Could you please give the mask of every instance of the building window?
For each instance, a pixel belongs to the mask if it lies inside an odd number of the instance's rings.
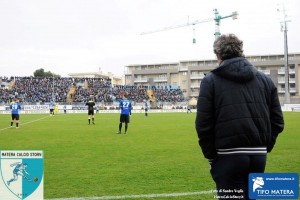
[[[267,61],[269,59],[267,57],[263,57],[262,56],[261,61]]]
[[[182,65],[183,66],[188,66],[188,64],[183,62]]]
[[[187,75],[187,72],[182,72],[182,75],[185,76]]]
[[[290,74],[290,78],[295,78],[295,74]]]
[[[295,65],[293,65],[295,64],[291,65],[290,64],[289,69],[295,69]]]
[[[171,70],[173,68],[174,69],[178,69],[178,65],[171,65]]]

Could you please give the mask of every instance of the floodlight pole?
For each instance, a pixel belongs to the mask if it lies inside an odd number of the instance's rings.
[[[289,86],[289,75],[288,58],[288,50],[287,33],[287,23],[285,20],[284,27],[284,50],[285,66],[285,103],[288,104],[290,103],[290,99]]]
[[[282,3],[282,9],[278,9],[279,12],[283,12],[282,13],[283,18],[281,22],[280,20],[281,26],[281,31],[285,32],[284,33],[284,51],[285,67],[284,65],[285,73],[285,97],[284,102],[285,104],[289,104],[290,103],[290,99],[289,82],[289,76],[288,59],[288,47],[287,30],[287,22],[289,22],[291,21],[287,19],[286,11],[284,6]]]
[[[52,101],[55,102],[55,100],[54,95],[55,97],[54,90],[54,74],[52,74],[52,80],[53,78],[52,83]]]

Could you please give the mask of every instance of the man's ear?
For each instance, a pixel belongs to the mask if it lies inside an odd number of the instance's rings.
[[[218,62],[217,60],[218,64],[221,64],[222,60],[220,56],[217,55],[217,58]]]

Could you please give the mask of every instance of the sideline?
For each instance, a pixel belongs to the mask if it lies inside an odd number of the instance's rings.
[[[19,124],[23,126],[24,125],[34,123],[34,122],[42,120],[51,116],[47,116],[34,120],[23,123]],[[13,128],[9,126],[10,127],[8,127],[1,129],[0,128],[0,132],[8,129],[9,129]]]
[[[135,195],[113,196],[109,196],[95,197],[83,197],[65,198],[60,198],[44,199],[47,200],[105,200],[124,199],[128,199],[143,198],[147,198],[166,197],[170,197],[189,196],[206,194],[211,194],[215,191],[214,190],[210,190],[208,191],[189,192],[183,193],[172,193],[154,194]]]

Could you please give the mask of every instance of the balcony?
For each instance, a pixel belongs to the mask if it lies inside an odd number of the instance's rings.
[[[134,81],[134,83],[144,83],[148,82],[148,78],[135,78]]]
[[[285,74],[285,68],[281,68],[279,69],[278,70],[278,74]],[[295,69],[289,69],[289,72],[287,73],[291,74],[295,74]]]
[[[267,75],[270,75],[270,70],[258,70],[261,72]]]
[[[289,83],[296,83],[296,82],[295,78],[289,78]]]
[[[285,74],[285,69],[284,68],[280,68],[279,70],[278,68],[278,74]]]
[[[168,81],[167,77],[157,77],[159,78],[154,78],[153,81],[156,82],[168,82]]]
[[[180,72],[184,71],[188,71],[188,67],[186,66],[180,66],[179,69]]]
[[[194,97],[198,97],[199,96],[199,92],[192,92],[191,91],[190,96]]]
[[[205,77],[204,73],[200,73],[198,74],[192,74],[190,77],[190,79],[203,79]]]
[[[295,74],[295,69],[289,69],[289,74]]]
[[[296,91],[297,93],[296,88],[291,88],[289,89],[290,93],[296,93]]]
[[[278,83],[284,84],[285,82],[285,78],[284,77],[280,77],[279,79],[278,77]]]
[[[278,88],[278,93],[280,94],[284,94],[285,93],[285,89],[283,88]],[[289,88],[289,92],[292,93],[296,93],[297,92],[296,88]]]
[[[128,70],[125,70],[124,73],[126,75],[131,75],[132,72]]]
[[[200,83],[192,83],[190,87],[193,88],[200,88]]]

